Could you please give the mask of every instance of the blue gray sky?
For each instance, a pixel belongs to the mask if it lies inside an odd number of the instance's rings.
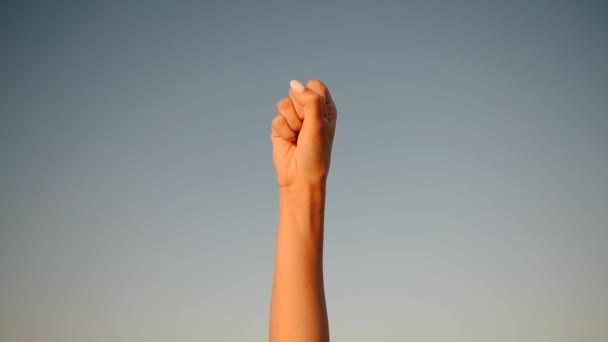
[[[10,1],[0,4],[0,340],[10,342],[55,341],[266,341],[277,220],[278,198],[269,137],[275,102],[287,94],[289,80],[323,79],[329,87],[338,106],[339,118],[327,194],[325,276],[332,340],[341,341],[608,341],[608,32],[608,8],[599,1],[412,1],[150,2]]]

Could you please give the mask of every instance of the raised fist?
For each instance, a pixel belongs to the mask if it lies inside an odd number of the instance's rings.
[[[289,96],[278,101],[277,105],[278,115],[273,119],[271,139],[273,147],[273,158],[277,174],[279,188],[284,188],[296,185],[324,185],[330,168],[330,160],[337,119],[337,109],[325,84],[319,80],[312,80],[305,86],[293,79],[290,84]]]

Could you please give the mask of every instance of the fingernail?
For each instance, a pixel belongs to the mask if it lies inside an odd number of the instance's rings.
[[[290,83],[290,87],[295,91],[298,93],[301,93],[306,89],[304,85],[298,81],[296,80],[291,80]]]

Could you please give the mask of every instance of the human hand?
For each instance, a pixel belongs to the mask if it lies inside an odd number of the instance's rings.
[[[282,189],[297,185],[324,185],[329,171],[331,154],[335,132],[337,116],[337,109],[325,84],[319,80],[310,80],[305,88],[299,81],[290,81],[289,97],[280,99],[276,106],[279,113],[272,121],[272,130],[271,139],[273,147],[273,158],[277,174],[278,185]]]

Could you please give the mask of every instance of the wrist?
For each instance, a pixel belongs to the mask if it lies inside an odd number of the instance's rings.
[[[322,244],[322,236],[325,206],[325,183],[320,184],[301,184],[280,188],[279,215],[282,229],[286,229],[293,232],[299,232],[298,236],[314,241],[318,244]]]
[[[326,191],[326,184],[325,180],[315,183],[296,183],[285,186],[279,186],[279,194],[282,201],[299,202],[303,201],[308,202],[317,202],[322,200],[324,202]]]

